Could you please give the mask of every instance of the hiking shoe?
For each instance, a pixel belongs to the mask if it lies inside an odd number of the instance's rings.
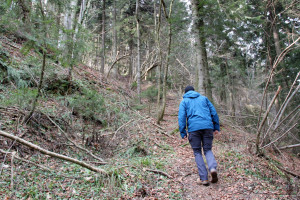
[[[202,180],[202,185],[207,186],[209,186],[209,184],[208,180],[204,180],[203,182]]]
[[[211,169],[210,173],[211,173],[212,178],[211,182],[213,183],[217,183],[218,181],[218,177],[216,169]]]
[[[197,179],[197,184],[207,186],[209,186],[209,181],[207,180],[201,181],[203,180]]]

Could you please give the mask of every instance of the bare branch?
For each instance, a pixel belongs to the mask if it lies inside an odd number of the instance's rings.
[[[108,72],[106,78],[108,78],[111,70],[117,62],[126,57],[131,56],[128,54],[126,55],[124,55],[119,58],[116,57],[115,61],[114,61],[110,67]]]
[[[279,86],[278,89],[273,98],[267,109],[267,111],[266,111],[262,121],[259,126],[258,130],[257,131],[256,146],[256,152],[259,153],[260,151],[259,146],[260,140],[261,130],[266,120],[271,109],[273,104],[275,101],[275,100],[277,97],[281,89],[281,86]]]
[[[68,140],[69,141],[75,146],[79,149],[86,152],[87,153],[94,158],[102,162],[102,164],[107,164],[107,162],[103,162],[105,161],[101,158],[93,154],[93,153],[86,149],[82,147],[69,138],[66,132],[62,130],[62,128],[53,121],[47,114],[43,113],[57,128],[61,131]]]
[[[46,155],[68,161],[81,166],[85,168],[89,169],[92,171],[104,174],[106,174],[106,171],[104,170],[88,164],[86,162],[75,159],[67,156],[49,151],[39,146],[27,141],[23,139],[6,132],[0,130],[0,136],[2,136],[10,139],[15,140],[20,143],[24,145],[34,149]]]
[[[159,174],[160,174],[169,178],[171,179],[174,178],[165,172],[157,170],[149,169],[150,168],[145,168],[142,170],[147,171],[153,172]]]
[[[276,142],[283,137],[288,133],[291,131],[289,130],[291,130],[299,123],[295,123],[294,125],[285,132],[279,137],[273,141],[266,145],[261,148],[262,149],[267,147]]]
[[[300,142],[299,144],[289,145],[283,147],[279,147],[280,150],[291,148],[300,147]]]

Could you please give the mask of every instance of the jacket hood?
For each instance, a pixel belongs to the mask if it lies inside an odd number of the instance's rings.
[[[196,98],[200,96],[201,95],[197,92],[193,91],[188,91],[188,92],[184,94],[183,98]]]

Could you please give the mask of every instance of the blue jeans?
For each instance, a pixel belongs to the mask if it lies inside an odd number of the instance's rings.
[[[217,169],[217,163],[213,154],[212,150],[213,134],[213,130],[211,129],[203,129],[205,130],[200,130],[189,133],[188,139],[191,146],[194,152],[195,159],[198,169],[199,175],[201,180],[208,180],[208,174],[206,166],[202,156],[202,147],[205,155],[209,171],[212,169]]]

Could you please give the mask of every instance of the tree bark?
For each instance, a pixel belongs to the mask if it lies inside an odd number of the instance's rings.
[[[139,28],[140,24],[139,19],[138,13],[139,15],[139,0],[136,0],[136,17],[135,15],[136,19],[137,31],[137,91],[138,95],[139,103],[141,103],[141,95],[140,97],[141,91],[141,77],[140,60],[140,32]]]
[[[160,1],[158,17],[158,22],[156,22],[156,15],[155,18],[155,25],[156,35],[155,33],[156,39],[156,47],[158,51],[159,61],[159,67],[158,65],[156,75],[157,77],[157,88],[158,92],[157,97],[157,113],[159,113],[160,104],[161,88],[161,78],[162,60],[162,54],[160,44],[160,32],[161,18],[161,14],[162,4]],[[155,1],[154,2],[155,4]]]
[[[205,55],[203,51],[204,49],[202,45],[203,45],[201,33],[201,29],[203,28],[203,20],[201,20],[201,17],[199,13],[201,8],[200,9],[199,1],[197,0],[191,0],[192,7],[193,21],[193,31],[195,36],[195,40],[196,56],[196,61],[197,65],[196,66],[196,70],[197,74],[196,81],[198,84],[197,89],[198,87],[198,91],[202,94],[205,95],[205,66],[204,62],[205,60],[204,55]]]
[[[221,65],[220,63],[220,72],[221,74],[220,75],[221,79],[222,83],[221,81],[220,96],[221,102],[224,103],[225,107],[227,104],[227,98],[226,91],[225,78],[227,74],[226,70],[226,66],[223,62]]]
[[[113,56],[116,61],[117,57],[117,34],[116,23],[117,19],[116,18],[117,14],[116,9],[116,0],[114,0],[113,3]],[[116,77],[118,73],[117,74],[117,70],[116,68],[112,68],[112,73],[113,77]]]
[[[163,0],[161,0],[162,6],[163,4],[163,8],[165,15],[165,16],[168,22],[168,44],[167,51],[166,62],[164,70],[163,86],[162,90],[163,88],[162,106],[159,113],[158,112],[157,123],[159,124],[161,120],[162,120],[164,115],[166,104],[167,86],[168,71],[170,56],[171,49],[172,35],[172,28],[171,18],[173,2],[174,0],[171,1],[169,10],[169,14],[166,13],[166,8]]]
[[[105,22],[106,14],[105,10],[106,8],[106,0],[103,0],[102,13],[102,49],[101,62],[101,66],[100,71],[103,75],[104,74],[105,64],[105,39],[106,35],[105,30],[105,26],[106,20]]]

